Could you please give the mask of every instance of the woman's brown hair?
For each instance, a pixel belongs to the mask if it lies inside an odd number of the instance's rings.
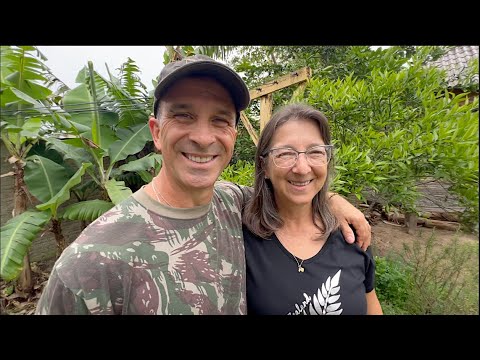
[[[310,106],[305,104],[291,104],[283,107],[274,113],[274,114],[263,130],[259,140],[255,157],[255,176],[254,191],[243,212],[243,222],[246,227],[255,234],[263,238],[268,238],[277,230],[283,226],[283,222],[280,216],[275,199],[271,181],[265,178],[265,167],[264,163],[271,147],[271,141],[277,129],[288,121],[301,119],[310,119],[317,123],[323,139],[326,145],[331,144],[331,136],[328,121],[324,114]],[[328,166],[328,174],[324,185],[312,200],[313,212],[313,222],[320,230],[323,235],[327,235],[337,228],[338,224],[336,219],[331,212],[327,202],[327,196],[329,184],[333,169],[333,154]]]

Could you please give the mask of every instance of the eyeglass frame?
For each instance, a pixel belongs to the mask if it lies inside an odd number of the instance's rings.
[[[263,157],[269,155],[272,151],[284,149],[287,150],[291,150],[296,153],[296,156],[295,161],[292,165],[283,167],[278,165],[277,164],[274,159],[273,157],[272,160],[274,164],[274,165],[280,168],[290,168],[294,166],[295,166],[298,161],[299,157],[300,154],[304,153],[306,156],[307,163],[311,166],[320,166],[327,165],[330,161],[332,157],[332,153],[333,151],[334,145],[330,144],[328,145],[316,145],[304,151],[298,151],[292,148],[288,147],[281,147],[273,148],[264,153]],[[330,155],[328,161],[320,165],[313,165],[311,164],[308,156],[307,153],[313,149],[318,148],[316,147],[321,147],[326,149],[330,149]]]

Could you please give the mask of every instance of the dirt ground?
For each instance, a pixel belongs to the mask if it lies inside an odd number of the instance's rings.
[[[418,227],[415,235],[407,233],[405,226],[391,223],[386,223],[382,221],[378,221],[372,227],[372,250],[374,255],[385,256],[393,252],[398,252],[402,250],[403,244],[407,244],[411,245],[415,239],[423,239],[427,240],[434,230],[436,242],[443,246],[447,245],[455,236],[459,237],[460,242],[478,243],[479,240],[477,235],[458,233],[452,231]],[[0,280],[0,314],[18,314],[29,315],[34,313],[36,305],[43,289],[47,282],[49,274],[54,263],[53,260],[32,263],[32,269],[34,281],[34,289],[30,295],[15,291],[12,285]]]
[[[479,242],[478,235],[471,234],[467,234],[460,232],[451,231],[447,230],[418,227],[415,234],[408,234],[405,226],[396,224],[379,221],[379,222],[372,226],[372,248],[375,255],[381,256],[385,256],[392,251],[397,252],[402,250],[404,244],[411,245],[415,239],[424,239],[425,241],[434,233],[435,239],[435,243],[444,246],[450,243],[455,236],[458,236],[460,242],[477,243]]]

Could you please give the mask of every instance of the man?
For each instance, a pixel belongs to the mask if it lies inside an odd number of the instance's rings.
[[[245,199],[237,186],[226,182],[217,182],[218,177],[231,158],[237,133],[239,114],[250,103],[248,89],[242,79],[230,68],[205,56],[197,55],[166,65],[161,73],[155,93],[154,116],[149,119],[149,125],[156,148],[163,154],[163,165],[158,175],[148,184],[88,226],[57,260],[37,308],[36,314],[246,314],[245,277],[245,254],[242,235],[241,212]],[[367,246],[369,242],[369,227],[362,214],[338,195],[330,200],[337,208],[336,214],[348,214]]]

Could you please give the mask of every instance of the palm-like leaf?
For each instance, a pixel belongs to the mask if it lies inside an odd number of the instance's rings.
[[[116,205],[131,195],[132,195],[132,191],[127,187],[126,187],[124,182],[122,181],[117,181],[113,179],[109,179],[105,184],[105,187],[108,193],[109,197],[115,205]]]
[[[122,65],[120,76],[120,80],[114,77],[106,67],[109,73],[110,81],[97,74],[99,81],[99,86],[103,86],[108,96],[108,101],[109,109],[118,114],[119,118],[118,127],[127,127],[135,124],[144,123],[150,111],[152,104],[145,92],[146,87],[141,83],[137,74],[139,72],[138,68],[134,63],[132,59],[130,64],[126,63]]]
[[[77,171],[53,197],[45,203],[37,205],[37,209],[41,210],[45,210],[49,209],[55,218],[57,214],[58,207],[70,198],[70,189],[81,182],[81,179],[85,172],[86,168],[92,165],[91,163],[83,163],[81,167]]]
[[[153,169],[157,169],[158,164],[162,164],[162,159],[163,159],[162,155],[155,153],[151,153],[137,160],[130,161],[126,164],[123,165],[118,168],[119,171],[132,171],[130,172],[147,171]]]
[[[50,214],[46,212],[27,211],[9,220],[0,230],[1,248],[1,253],[0,276],[7,281],[15,279],[19,274],[23,267],[23,259],[27,252],[32,242],[50,218]]]
[[[74,220],[89,221],[93,221],[99,217],[114,206],[113,203],[96,199],[96,200],[85,201],[73,204],[66,208],[62,216],[63,219]]]
[[[143,124],[137,125],[129,129],[125,129],[121,128],[117,129],[117,135],[119,139],[111,145],[109,149],[110,161],[110,165],[107,171],[107,175],[109,176],[115,163],[126,158],[130,155],[134,154],[140,151],[144,148],[146,142],[151,139],[148,124]]]
[[[80,139],[73,139],[61,140],[51,137],[43,139],[47,142],[48,146],[47,150],[51,148],[57,151],[62,155],[64,160],[72,159],[79,168],[82,163],[93,162],[93,159],[90,153],[89,153],[83,148],[83,144]]]
[[[200,54],[202,54],[225,61],[227,60],[229,55],[233,53],[238,47],[239,46],[199,46],[195,48],[195,53]]]
[[[128,60],[121,66],[120,71],[121,83],[124,90],[133,98],[146,97],[146,87],[140,80],[139,74],[140,70],[135,63],[135,61],[128,57]]]

